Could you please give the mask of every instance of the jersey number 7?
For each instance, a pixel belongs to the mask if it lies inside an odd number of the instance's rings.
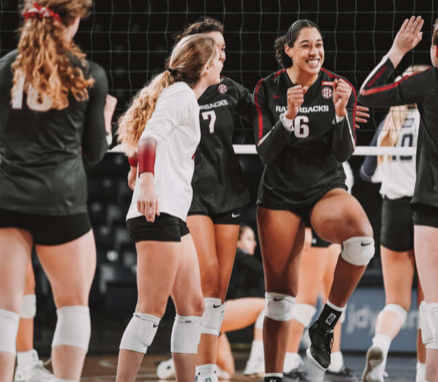
[[[216,120],[216,114],[214,110],[210,110],[212,111],[208,111],[202,112],[202,116],[204,120],[208,120],[210,119],[209,125],[209,129],[210,133],[214,133],[215,124]]]

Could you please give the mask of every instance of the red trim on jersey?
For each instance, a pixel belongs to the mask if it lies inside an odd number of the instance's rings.
[[[265,79],[261,79],[257,85],[254,94],[254,102],[256,107],[258,118],[258,139],[260,140],[263,136],[263,118],[261,109],[258,103],[258,92],[261,85],[264,80]]]
[[[388,67],[384,66],[370,79],[366,86],[367,87],[371,87],[380,77],[387,69],[387,68]]]
[[[286,68],[285,67],[284,69],[277,71],[274,75],[272,79],[274,80],[282,73],[286,71]]]
[[[356,136],[356,121],[357,101],[357,93],[354,87],[349,81],[344,78],[341,78],[349,84],[352,89],[352,90],[355,100],[353,111],[353,119],[352,124],[353,122],[353,129],[355,142],[355,144],[357,139]],[[331,78],[339,79],[340,77],[333,73],[332,73],[325,69],[321,67],[321,70],[325,73]]]
[[[396,88],[402,82],[413,76],[417,75],[418,74],[422,72],[420,71],[418,72],[412,73],[411,75],[403,77],[401,80],[394,83],[378,87],[372,89],[364,90],[364,89],[359,93],[364,96],[365,96],[382,92]],[[431,69],[431,67],[430,66],[429,68],[424,71],[427,71]]]

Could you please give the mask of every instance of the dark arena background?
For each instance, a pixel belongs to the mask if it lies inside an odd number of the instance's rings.
[[[396,32],[404,20],[412,15],[421,15],[425,20],[423,40],[414,51],[406,56],[398,68],[397,74],[413,63],[429,65],[430,32],[437,13],[438,3],[434,0],[235,0],[96,0],[91,16],[82,22],[75,40],[87,54],[88,58],[100,64],[107,72],[111,94],[118,99],[116,117],[122,113],[138,90],[162,69],[173,43],[173,37],[188,24],[205,15],[216,18],[224,23],[227,58],[223,73],[252,90],[259,79],[278,69],[272,48],[275,38],[285,33],[292,22],[305,17],[317,23],[323,32],[326,56],[324,67],[346,77],[358,90],[367,75],[388,51]],[[136,253],[126,229],[125,217],[132,196],[126,181],[128,166],[126,158],[119,153],[109,153],[99,165],[89,168],[89,208],[97,244],[97,271],[91,293],[92,337],[83,380],[114,380],[116,357],[122,333],[134,310],[136,301]],[[371,345],[376,317],[385,304],[379,248],[381,197],[379,193],[380,184],[364,183],[358,175],[364,156],[353,156],[350,161],[355,178],[353,193],[364,207],[373,225],[377,251],[348,306],[346,322],[343,326],[342,348],[348,365],[359,377],[363,371],[365,350]],[[412,306],[403,329],[392,345],[387,370],[389,374],[388,381],[414,381],[417,324],[416,285],[413,292]],[[45,360],[49,357],[56,315],[49,284],[35,256],[33,256],[37,293],[37,315],[35,321],[35,347]],[[154,361],[168,358],[170,332],[174,314],[174,307],[169,302],[167,312],[154,343],[149,350],[139,379],[156,379]],[[16,0],[0,0],[0,57],[17,47],[17,28],[21,21]],[[252,203],[244,212],[245,221],[256,230],[255,202],[262,165],[257,155],[238,155],[252,195]],[[252,339],[252,328],[228,334],[236,358],[237,378],[243,380],[242,371]],[[384,113],[372,112],[368,123],[357,132],[357,146],[368,146]],[[254,142],[254,131],[249,124],[238,121],[234,139],[235,144],[251,146]]]

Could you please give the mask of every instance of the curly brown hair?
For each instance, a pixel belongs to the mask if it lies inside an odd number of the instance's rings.
[[[44,95],[52,100],[52,109],[65,109],[69,104],[68,97],[71,92],[76,100],[81,101],[88,99],[88,88],[92,86],[94,79],[85,79],[83,70],[86,66],[85,55],[73,41],[69,41],[66,36],[66,30],[76,19],[88,16],[92,5],[92,0],[25,0],[22,9],[22,14],[32,8],[35,2],[40,6],[49,8],[60,16],[61,22],[51,18],[30,18],[24,21],[20,31],[20,39],[18,45],[18,55],[11,67],[14,75],[12,94],[16,88],[21,77],[25,77],[24,92],[28,92],[30,86],[38,93],[38,102],[42,102]],[[74,62],[75,58],[80,64]]]

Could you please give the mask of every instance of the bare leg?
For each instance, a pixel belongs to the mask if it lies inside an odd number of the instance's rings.
[[[254,323],[260,313],[265,307],[265,300],[262,298],[243,298],[239,299],[225,301],[226,310],[224,319],[221,330],[222,333],[242,329]]]
[[[210,217],[199,215],[188,216],[187,222],[195,245],[201,271],[201,278],[202,290],[204,298],[208,297],[222,299],[222,285],[219,260],[216,249],[215,227]],[[202,334],[200,343],[198,347],[197,365],[216,364],[217,335]]]
[[[218,358],[217,363],[219,368],[227,372],[232,376],[235,374],[235,367],[234,360],[231,349],[230,344],[227,337],[225,333],[223,333],[219,336],[218,343],[218,351],[217,349]]]
[[[426,303],[438,303],[438,279],[437,275],[438,265],[438,229],[433,227],[416,225],[414,228],[414,242],[417,267],[421,283],[424,293]],[[426,359],[426,380],[432,382],[438,382],[438,350],[428,349]]]
[[[33,349],[34,327],[34,318],[22,318],[21,316],[17,338],[17,352],[25,352],[29,351]],[[35,294],[35,278],[31,260],[29,263],[26,273],[26,283],[25,288],[24,295],[28,295]]]
[[[26,231],[20,229],[8,228],[2,228],[0,231],[0,309],[19,314],[25,287],[26,272],[30,259],[33,242],[32,236]],[[9,352],[0,352],[0,381],[12,381],[15,362],[15,355]]]
[[[88,302],[89,294],[96,267],[96,253],[94,237],[92,230],[77,239],[61,245],[51,246],[36,245],[36,250],[41,263],[51,285],[57,310],[58,309],[68,306],[88,306]],[[82,369],[86,354],[86,351],[81,348],[72,346],[61,345],[52,347],[52,360],[55,377],[72,380],[80,380]]]
[[[149,314],[161,318],[164,314],[168,298],[171,293],[178,269],[181,252],[181,244],[172,242],[143,241],[136,244],[137,254],[137,278],[138,300],[135,312]],[[137,352],[124,349],[120,349],[119,354],[116,382],[131,382],[135,381],[144,354]]]
[[[329,242],[337,244],[341,244],[348,239],[355,237],[373,237],[372,228],[364,211],[358,201],[344,190],[340,189],[335,189],[328,192],[315,206],[311,215],[311,222],[314,229],[321,238]],[[357,266],[345,261],[340,255],[335,270],[334,279],[329,298],[330,302],[339,307],[344,307],[366,268],[366,266]],[[335,204],[338,208],[332,208]]]
[[[279,293],[291,296],[296,296],[298,289],[300,254],[302,250],[304,241],[304,226],[299,217],[291,212],[270,210],[259,207],[257,216],[260,242],[262,253],[265,276],[266,291]],[[289,322],[281,322],[265,317],[263,334],[265,358],[265,373],[282,373],[289,334]]]
[[[172,289],[172,298],[176,307],[177,314],[181,316],[196,316],[201,317],[204,310],[204,305],[202,293],[199,265],[195,247],[191,235],[187,235],[182,238],[182,246],[181,257],[174,285]],[[177,353],[172,354],[173,357],[177,381],[182,382],[191,382],[195,380],[195,371],[197,354]]]

